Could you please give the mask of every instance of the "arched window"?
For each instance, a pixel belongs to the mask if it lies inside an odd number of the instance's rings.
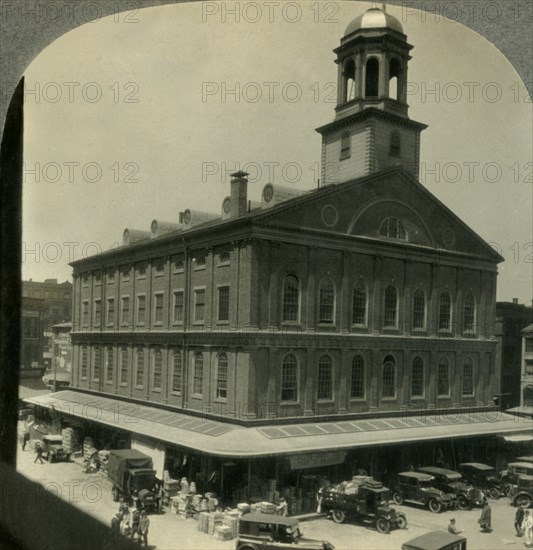
[[[382,397],[395,397],[396,392],[395,389],[395,360],[393,356],[389,355],[384,358],[383,364],[382,391]]]
[[[395,58],[391,60],[389,66],[389,96],[391,99],[398,100],[400,99],[400,77],[402,70],[400,61]]]
[[[81,350],[81,379],[87,379],[88,371],[88,350],[87,346],[83,346]]]
[[[468,332],[474,332],[475,322],[475,302],[472,294],[468,294],[465,298],[463,308],[463,331]]]
[[[93,380],[97,381],[100,377],[101,363],[101,351],[100,346],[96,345],[94,349],[93,358]]]
[[[160,390],[162,383],[162,352],[158,349],[153,352],[153,364],[152,387],[153,390]]]
[[[365,392],[365,383],[364,360],[361,355],[356,355],[352,361],[351,377],[350,398],[358,398],[360,399],[364,398]]]
[[[384,317],[383,326],[389,328],[397,326],[397,293],[396,288],[390,285],[385,289],[384,310]]]
[[[340,160],[342,160],[350,157],[351,155],[351,138],[350,134],[347,132],[342,135],[341,140]]]
[[[218,355],[217,374],[216,397],[220,399],[227,399],[228,368],[227,356],[224,352]]]
[[[106,383],[113,383],[114,371],[114,361],[113,348],[109,346],[106,350]]]
[[[465,359],[463,366],[463,385],[462,392],[463,396],[470,396],[474,394],[474,370],[473,363],[472,359],[469,357]]]
[[[390,134],[389,153],[391,156],[400,157],[401,155],[401,141],[400,134],[395,131]]]
[[[317,382],[318,389],[317,396],[318,400],[331,400],[333,397],[333,371],[332,360],[330,356],[325,354],[320,357],[318,365],[318,384]]]
[[[423,361],[421,357],[418,356],[414,358],[412,365],[411,382],[411,396],[416,397],[422,397],[424,394],[424,366]]]
[[[140,348],[136,351],[135,375],[135,387],[142,387],[144,384],[144,350]]]
[[[199,396],[203,395],[203,355],[200,351],[194,354],[194,363],[193,386],[193,394]]]
[[[379,91],[379,62],[377,58],[370,58],[366,64],[365,92],[365,97],[368,98],[378,97]]]
[[[129,367],[128,355],[128,351],[127,347],[122,347],[120,353],[121,360],[120,361],[120,385],[127,385],[128,381]]]
[[[319,292],[319,323],[334,323],[335,296],[335,290],[333,282],[328,278],[322,280]]]
[[[449,363],[447,358],[442,357],[439,362],[438,368],[437,379],[437,395],[442,396],[449,396]]]
[[[172,392],[177,393],[181,393],[182,385],[182,355],[180,351],[176,351],[173,353],[172,376]]]
[[[399,219],[395,217],[387,217],[381,224],[379,232],[381,236],[401,240],[407,240],[406,232],[403,225]]]
[[[299,281],[297,277],[293,275],[287,275],[284,282],[282,316],[283,321],[298,321],[299,315]]]
[[[284,357],[282,364],[281,383],[281,401],[298,401],[298,388],[297,375],[298,367],[296,358],[293,354],[289,354]]]
[[[425,299],[425,294],[423,290],[417,289],[415,292],[413,300],[413,329],[425,329],[426,308]]]
[[[365,283],[361,280],[355,284],[353,294],[353,302],[352,323],[355,325],[366,325],[366,317],[367,295],[366,287]]]
[[[344,65],[343,76],[343,83],[344,87],[343,91],[342,102],[347,102],[353,100],[355,97],[355,73],[356,67],[354,61],[351,59],[346,61]]]
[[[440,294],[439,301],[439,330],[451,330],[451,299],[449,293],[445,291]]]

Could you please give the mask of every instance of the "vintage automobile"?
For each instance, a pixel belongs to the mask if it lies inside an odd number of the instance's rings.
[[[517,484],[518,476],[522,475],[533,476],[533,464],[526,462],[512,462],[507,465],[507,468],[500,472],[500,487],[502,492],[506,495],[508,495],[509,491],[512,486]]]
[[[463,463],[459,465],[459,470],[463,477],[467,481],[476,488],[481,489],[489,498],[496,499],[500,497],[500,483],[495,468],[491,466],[481,463],[471,462],[469,463]]]
[[[457,507],[462,510],[482,505],[484,494],[479,490],[470,485],[463,480],[461,473],[448,469],[436,467],[424,467],[416,469],[418,471],[435,477],[434,486],[445,493],[457,496]]]
[[[401,546],[402,550],[466,550],[467,546],[467,539],[463,536],[450,533],[446,531],[433,531],[417,537],[408,541]]]
[[[529,456],[525,456],[517,457],[516,462],[520,462],[533,463],[533,455],[527,455]]]
[[[437,513],[448,508],[455,508],[457,499],[455,494],[443,492],[435,487],[435,480],[433,476],[419,472],[409,472],[398,473],[395,489],[393,493],[393,499],[396,504],[401,505],[404,501],[423,505],[427,505],[431,512]]]
[[[508,495],[510,499],[510,503],[516,506],[529,507],[533,502],[533,476],[525,475],[519,475],[516,484],[511,485],[509,489]]]
[[[70,454],[66,452],[63,446],[63,439],[61,435],[46,435],[42,437],[41,446],[43,450],[43,454],[50,463],[58,461],[70,461]]]
[[[331,488],[323,493],[322,510],[330,513],[333,520],[338,523],[342,523],[348,518],[375,527],[378,532],[387,533],[394,528],[407,528],[407,517],[388,505],[390,498],[390,490],[384,487],[370,487],[360,486],[356,494],[346,494]]]
[[[304,550],[334,550],[334,546],[328,542],[304,538],[300,532],[297,519],[295,518],[266,514],[249,513],[240,517],[239,524],[239,532],[236,543],[236,550],[281,550],[285,549]]]

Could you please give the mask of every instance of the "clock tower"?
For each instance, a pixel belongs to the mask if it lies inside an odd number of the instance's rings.
[[[407,73],[411,47],[399,20],[375,5],[348,25],[339,47],[334,50],[338,71],[337,102],[334,121],[316,130],[322,135],[322,185],[339,183],[370,174],[395,166],[400,166],[418,177],[420,150],[420,132],[428,126],[408,118],[407,89]]]

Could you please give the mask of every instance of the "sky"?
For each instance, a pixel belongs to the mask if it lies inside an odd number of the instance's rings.
[[[320,136],[314,129],[334,119],[336,71],[334,50],[350,21],[372,5],[368,2],[290,3],[282,10],[282,4],[249,2],[207,2],[146,8],[131,14],[119,14],[79,27],[59,38],[36,57],[26,71],[23,206],[23,279],[71,279],[69,262],[119,245],[124,228],[149,230],[152,219],[177,222],[180,211],[189,208],[219,213],[223,198],[229,194],[229,173],[243,168],[250,173],[249,199],[260,200],[261,190],[268,182],[308,189],[316,186],[320,160]],[[531,103],[519,75],[503,55],[483,37],[461,24],[386,6],[401,22],[413,48],[409,69],[409,117],[430,126],[422,134],[420,181],[506,259],[499,267],[498,300],[531,304],[533,255],[532,149],[533,121]],[[238,5],[238,17],[230,10]]]

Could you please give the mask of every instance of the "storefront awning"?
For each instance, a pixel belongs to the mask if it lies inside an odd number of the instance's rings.
[[[533,418],[533,406],[518,406],[520,407],[516,407],[506,410],[506,413],[517,414],[515,415],[530,417],[528,418]]]
[[[524,442],[533,441],[533,433],[527,433],[523,434],[519,434],[503,435],[504,440],[507,442]]]
[[[63,413],[200,452],[215,455],[236,458],[279,455],[348,449],[356,447],[445,439],[451,437],[467,437],[499,434],[504,435],[522,433],[533,428],[533,422],[529,419],[504,414],[497,411],[445,414],[435,411],[431,415],[417,416],[397,415],[393,417],[325,422],[304,422],[280,425],[248,427],[101,396],[66,390],[45,396],[24,399],[29,403],[55,409]]]
[[[50,391],[45,384],[41,378],[28,378],[23,380],[19,386],[19,399],[25,399],[39,396],[44,395],[50,395]]]

